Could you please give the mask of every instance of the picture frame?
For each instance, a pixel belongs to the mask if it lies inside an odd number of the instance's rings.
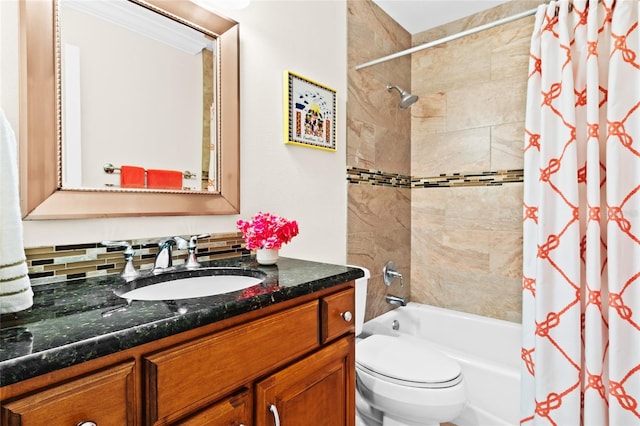
[[[337,94],[335,90],[290,71],[285,71],[284,78],[285,98],[284,102],[285,108],[284,115],[285,143],[330,151],[336,151],[336,142]]]

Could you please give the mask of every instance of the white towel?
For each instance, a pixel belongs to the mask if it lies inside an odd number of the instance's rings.
[[[17,152],[17,145],[15,135],[2,109],[0,109],[0,314],[20,311],[31,307],[33,303],[33,293],[29,279],[23,240],[23,230],[20,210],[19,195]]]

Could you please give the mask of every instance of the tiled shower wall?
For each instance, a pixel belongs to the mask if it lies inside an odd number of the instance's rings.
[[[366,318],[373,317],[389,309],[383,299],[386,291],[407,296],[413,301],[519,322],[521,318],[522,216],[522,149],[529,41],[533,25],[533,17],[526,18],[434,47],[412,55],[355,71],[355,65],[536,7],[539,1],[515,0],[493,9],[411,37],[371,2],[349,1],[349,34],[348,175],[349,179],[348,260],[372,269]],[[385,288],[381,282],[381,268],[388,259],[394,260],[405,277],[410,276],[410,286]],[[398,99],[386,92],[386,79],[421,97],[410,110],[401,111],[394,106]]]
[[[371,1],[347,0],[348,10],[348,42],[347,167],[358,169],[349,171],[350,176],[358,176],[358,171],[375,170],[379,172],[371,185],[367,177],[361,178],[368,182],[348,184],[347,245],[348,263],[367,267],[372,275],[369,283],[365,320],[390,310],[384,299],[387,292],[408,298],[410,293],[411,220],[410,191],[406,178],[410,173],[410,111],[396,108],[400,98],[398,91],[388,92],[386,88],[388,83],[409,89],[411,84],[410,75],[410,58],[406,57],[384,64],[358,71],[353,68],[361,63],[408,48],[411,42],[411,36]],[[389,289],[383,285],[382,269],[387,260],[393,260],[403,276],[405,284],[402,288],[398,279]]]
[[[484,171],[519,170],[523,169],[523,148],[525,105],[530,41],[534,20],[531,16],[446,43],[412,55],[412,91],[420,96],[420,101],[412,110],[412,141],[411,172],[412,176],[431,176],[447,173],[476,174]],[[521,322],[522,220],[522,183],[509,182],[494,186],[476,186],[413,190],[411,194],[412,214],[412,300],[419,302],[516,322]],[[413,36],[413,44],[419,44],[537,7],[538,2],[514,1],[478,15]]]

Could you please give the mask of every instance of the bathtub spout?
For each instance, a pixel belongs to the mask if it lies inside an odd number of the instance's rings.
[[[404,298],[397,296],[389,294],[387,295],[386,296],[386,302],[393,305],[406,306],[406,302]]]

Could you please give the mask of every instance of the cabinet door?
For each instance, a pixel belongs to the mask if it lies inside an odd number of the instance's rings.
[[[209,426],[213,425],[220,426],[252,426],[252,400],[250,391],[247,389],[244,390],[208,407],[189,417],[173,424],[177,426]]]
[[[355,421],[354,339],[352,335],[339,340],[304,359],[280,371],[258,383],[256,387],[256,409],[255,426],[272,426],[276,425],[353,426]],[[275,419],[279,416],[279,424]]]
[[[136,404],[134,388],[134,367],[135,363],[133,361],[121,364],[84,376],[79,377],[72,380],[2,404],[2,425],[13,426],[67,425],[73,426],[87,422],[92,422],[101,426],[111,425],[118,426],[135,424],[135,408]]]

